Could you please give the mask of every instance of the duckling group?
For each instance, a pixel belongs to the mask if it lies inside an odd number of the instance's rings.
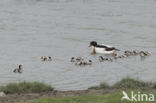
[[[137,51],[135,50],[131,51],[128,50],[124,51],[123,55],[119,55],[119,57],[116,53],[113,58],[104,58],[103,56],[99,56],[99,60],[100,62],[105,61],[111,61],[112,62],[114,60],[126,58],[132,56],[140,56],[141,59],[145,59],[146,57],[150,55],[150,53],[146,51]]]
[[[98,53],[99,54],[111,54],[114,56],[110,58],[106,58],[102,56],[99,56],[99,60],[100,62],[107,61],[113,62],[115,60],[125,58],[132,56],[140,56],[141,59],[145,59],[147,56],[152,55],[149,52],[145,51],[141,51],[131,50],[133,51],[128,50],[124,51],[123,54],[124,55],[119,55],[119,57],[116,53],[116,52],[121,50],[117,49],[114,47],[107,45],[101,44],[97,44],[97,42],[95,41],[91,41],[89,47],[92,47],[92,53],[94,54]],[[70,61],[76,65],[81,66],[92,65],[92,60],[84,60],[84,58],[80,57],[72,57]],[[44,62],[47,61],[52,61],[52,57],[50,56],[42,56],[41,55],[40,60]],[[18,68],[14,69],[13,72],[16,73],[21,73],[23,72],[22,65],[19,65]]]
[[[92,60],[85,60],[81,57],[72,57],[70,61],[74,63],[75,65],[84,66],[88,65],[92,65]]]
[[[126,51],[125,50],[124,55],[128,57],[129,56],[140,56],[140,58],[144,58],[151,55],[148,51],[138,51],[135,50],[131,51]]]
[[[52,57],[50,56],[41,56],[40,60],[41,58],[41,61],[52,61]]]

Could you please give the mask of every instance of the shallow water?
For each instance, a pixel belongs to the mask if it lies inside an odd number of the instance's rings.
[[[28,81],[41,81],[50,84],[59,90],[76,90],[85,89],[91,86],[97,85],[101,82],[105,82],[112,84],[127,76],[151,82],[152,81],[156,81],[156,40],[156,1],[152,0],[1,0],[0,5],[0,55],[0,84],[11,82],[16,82],[25,80]],[[118,60],[114,62],[109,62],[101,63],[97,60],[99,55],[91,55],[88,47],[90,40],[95,40],[101,43],[112,45],[120,49],[120,54],[125,50],[143,50],[151,52],[151,56],[142,61],[137,57],[132,57],[122,60]],[[82,67],[76,66],[69,62],[72,56],[81,56],[87,59],[93,59],[93,65]],[[23,64],[24,74],[16,74],[12,72],[19,64]],[[53,62],[40,62],[40,56],[50,56],[53,58]]]

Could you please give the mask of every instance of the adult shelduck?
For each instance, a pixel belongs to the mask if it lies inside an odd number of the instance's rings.
[[[96,41],[91,41],[89,47],[92,47],[92,53],[96,54],[94,53],[107,54],[115,54],[116,51],[119,51],[119,49],[117,49],[114,47],[107,45],[102,45],[104,44],[98,45]]]

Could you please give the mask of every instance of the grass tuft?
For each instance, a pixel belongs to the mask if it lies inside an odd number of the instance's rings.
[[[142,82],[144,81],[137,80],[130,78],[126,77],[128,78],[125,78],[118,82],[111,87],[121,89],[123,88],[124,89],[146,89],[144,88],[148,87],[148,83]]]
[[[156,82],[155,84],[154,82],[152,87],[155,89],[156,89]]]
[[[100,86],[100,88],[104,89],[108,88],[112,88],[106,83],[101,83]]]
[[[46,92],[54,90],[52,89],[54,88],[49,85],[39,82],[27,82],[23,81],[25,82],[15,83],[10,83],[4,86],[0,86],[0,91],[2,91],[7,94],[20,93],[35,93]]]
[[[53,98],[41,98],[36,100],[25,102],[22,103],[132,103],[132,101],[128,101],[128,100],[121,101],[121,99],[123,96],[121,91],[116,91],[114,92],[101,95],[91,94],[87,95],[75,96],[69,97]],[[147,94],[151,93],[151,91],[146,91],[142,93],[149,93]],[[148,101],[145,103],[156,103],[154,102]],[[156,91],[154,91],[152,92],[155,96],[156,92]],[[130,94],[130,92],[126,91],[128,94],[129,96]],[[144,103],[142,102],[133,102],[136,103]],[[137,92],[137,91],[138,90],[134,91]]]

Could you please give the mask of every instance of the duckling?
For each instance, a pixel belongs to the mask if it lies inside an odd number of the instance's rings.
[[[52,61],[52,57],[50,56],[48,56],[48,61]]]
[[[76,57],[76,61],[83,61],[83,58],[82,57],[78,57],[77,59]]]
[[[144,53],[148,56],[151,55],[149,52],[145,51]]]
[[[72,57],[70,61],[72,62],[76,62],[83,61],[83,59],[84,58],[80,57],[75,58],[77,57]]]
[[[43,56],[39,59],[41,59],[41,61],[47,61],[49,59],[47,57]]]
[[[124,54],[123,53],[124,58],[127,58],[128,56]]]
[[[128,56],[131,56],[132,54],[132,52],[130,51],[125,51],[124,54]]]
[[[89,60],[88,63],[88,65],[91,65],[92,64],[92,60]]]
[[[104,58],[104,60],[109,61],[111,61],[112,63],[113,59],[109,58]]]
[[[128,56],[125,55],[121,55],[121,58],[126,58]]]
[[[79,61],[74,64],[76,65],[80,65],[78,66],[87,65],[91,65],[92,64],[92,60],[87,61],[89,62],[83,61]]]
[[[118,55],[116,53],[111,56],[117,57],[116,56]]]
[[[133,55],[138,55],[139,53],[137,51],[133,50],[132,53],[133,51]]]
[[[91,65],[92,64],[92,60],[87,61],[89,62],[83,62],[84,65]]]
[[[99,60],[100,62],[104,61],[104,58],[101,56],[99,56]]]
[[[75,57],[71,57],[71,61],[70,59],[71,62],[75,62]]]
[[[80,65],[79,66],[83,65],[83,62],[82,61],[78,61],[74,64],[76,65]]]
[[[18,73],[22,73],[23,72],[22,67],[22,65],[19,65]]]
[[[49,58],[45,57],[44,56],[43,61],[47,61],[48,59]]]
[[[121,56],[116,57],[121,59],[123,57]]]
[[[42,56],[40,59],[42,60],[40,61],[52,61],[52,57],[51,56],[47,56],[46,58],[46,56]]]
[[[19,68],[14,69],[13,72],[16,73],[22,73],[23,72],[22,67],[22,65],[19,65]]]
[[[117,57],[116,55],[114,58],[115,60],[119,58]]]
[[[140,57],[145,58],[143,57],[149,56],[149,53],[148,52],[140,51],[139,55],[140,53]]]
[[[44,58],[42,55],[40,59],[43,60]]]

